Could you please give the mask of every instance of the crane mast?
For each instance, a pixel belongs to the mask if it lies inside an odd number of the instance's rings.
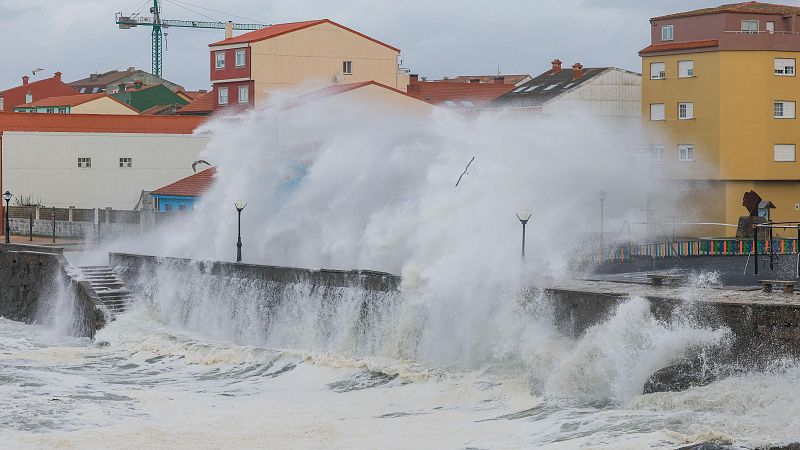
[[[244,24],[228,22],[198,21],[161,19],[161,12],[158,0],[153,0],[153,6],[149,9],[153,17],[141,17],[136,14],[123,15],[122,13],[115,14],[115,21],[118,25],[120,29],[128,29],[139,26],[147,26],[152,27],[151,37],[152,55],[152,73],[158,77],[162,77],[163,67],[163,28],[175,27],[182,28],[209,29],[225,29],[229,27],[234,30],[242,30],[251,31],[260,29],[270,26],[263,24]]]

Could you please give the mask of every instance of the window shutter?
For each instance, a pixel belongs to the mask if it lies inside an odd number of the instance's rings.
[[[656,63],[651,63],[650,68],[651,66],[651,79],[661,79],[666,77],[664,75],[665,71],[665,63],[658,62]]]
[[[795,144],[774,144],[774,161],[779,162],[793,162],[796,160],[795,153]]]
[[[795,102],[783,102],[784,113],[784,117],[789,118],[795,118],[795,114],[796,104]]]
[[[691,119],[694,118],[693,105],[693,103],[686,103],[686,117],[687,119]]]
[[[665,104],[651,104],[651,120],[656,121],[665,120]]]
[[[679,61],[678,65],[679,73],[679,77],[683,78],[693,76],[693,61]]]

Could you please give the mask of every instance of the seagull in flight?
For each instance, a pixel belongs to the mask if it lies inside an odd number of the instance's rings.
[[[43,68],[37,68],[32,70],[32,75],[34,76],[37,75],[35,74],[44,70]]]
[[[456,187],[458,186],[461,180],[465,174],[468,174],[468,170],[475,158],[475,156],[474,155],[470,161],[469,161],[461,175],[459,177],[455,186]]]

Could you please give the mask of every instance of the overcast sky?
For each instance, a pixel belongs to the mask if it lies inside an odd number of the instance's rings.
[[[640,64],[637,52],[649,43],[649,18],[666,13],[718,5],[726,1],[673,0],[508,0],[501,2],[470,0],[162,0],[162,19],[212,19],[224,21],[276,23],[329,18],[401,49],[404,65],[415,73],[432,78],[447,76],[497,73],[498,65],[504,74],[526,73],[537,74],[549,68],[549,61],[557,57],[567,65],[580,61],[585,66],[615,66],[640,72]],[[142,27],[121,31],[114,22],[115,12],[131,13],[139,10],[146,16],[153,0],[0,0],[0,46],[4,62],[0,65],[0,90],[20,84],[20,77],[38,67],[46,69],[34,79],[47,77],[59,69],[67,82],[82,78],[91,73],[135,66],[150,71],[150,29]],[[168,29],[164,57],[164,77],[189,89],[201,89],[210,87],[208,44],[224,38],[224,30]]]

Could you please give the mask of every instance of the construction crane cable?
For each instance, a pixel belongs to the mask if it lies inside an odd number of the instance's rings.
[[[199,12],[185,6],[183,6],[171,0],[163,0],[184,9],[199,15],[205,18],[209,19],[213,21],[222,22],[219,18],[212,17]]]
[[[235,18],[247,20],[252,22],[261,23],[266,23],[263,21],[259,20],[236,15],[217,10],[216,10],[198,5],[192,3],[179,0],[169,0],[171,1],[184,4],[184,5],[188,5],[205,10],[213,12],[227,16]]]

